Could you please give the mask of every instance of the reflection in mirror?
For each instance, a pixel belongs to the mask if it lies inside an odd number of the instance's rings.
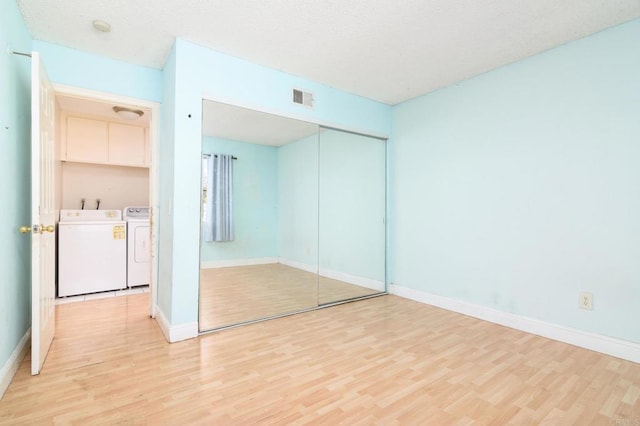
[[[332,129],[322,128],[320,132],[319,149],[319,305],[380,293],[386,291],[385,280],[385,213],[386,207],[385,140]]]
[[[205,331],[306,310],[337,302],[385,292],[385,141],[378,139],[320,127],[313,124],[205,100],[203,104],[202,219],[199,310],[199,329]]]
[[[318,125],[209,101],[203,101],[203,166],[202,221],[199,314],[199,329],[203,331],[317,307],[318,189]],[[209,232],[216,228],[215,217],[224,207],[219,189],[224,187],[224,182],[230,182],[233,226],[233,239],[218,241]],[[211,159],[233,156],[231,175],[224,177]]]

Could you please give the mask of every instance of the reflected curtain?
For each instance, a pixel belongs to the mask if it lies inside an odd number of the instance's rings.
[[[204,225],[204,240],[208,242],[216,241],[217,242],[231,241],[234,239],[233,222],[233,161],[231,155],[214,154],[209,156],[207,160],[207,184],[206,219]]]

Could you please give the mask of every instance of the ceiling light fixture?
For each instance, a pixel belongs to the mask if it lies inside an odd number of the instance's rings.
[[[93,27],[97,30],[101,32],[107,33],[110,32],[111,28],[110,24],[105,21],[101,20],[94,20],[92,23]]]
[[[113,111],[121,118],[127,120],[135,120],[141,117],[145,113],[141,110],[137,109],[133,109],[125,107],[114,106]]]

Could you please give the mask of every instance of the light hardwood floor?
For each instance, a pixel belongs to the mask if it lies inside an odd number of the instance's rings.
[[[380,293],[375,290],[324,277],[299,269],[278,263],[220,268],[200,269],[199,323],[200,330],[205,331],[220,327],[303,310],[338,301]]]
[[[384,296],[214,333],[171,345],[166,343],[154,321],[146,317],[148,295],[133,295],[57,306],[57,334],[41,375],[29,376],[29,359],[25,360],[0,404],[0,424],[97,424],[236,425],[265,424],[432,425],[467,424],[637,425],[640,420],[640,365],[406,300],[395,296]]]

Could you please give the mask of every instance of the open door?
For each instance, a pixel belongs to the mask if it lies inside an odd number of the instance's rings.
[[[54,337],[55,329],[55,219],[54,191],[55,137],[55,93],[37,52],[33,52],[31,57],[32,61],[32,91],[31,178],[32,197],[31,204],[31,231],[32,251],[31,280],[32,284],[31,367],[32,375],[39,374]]]

